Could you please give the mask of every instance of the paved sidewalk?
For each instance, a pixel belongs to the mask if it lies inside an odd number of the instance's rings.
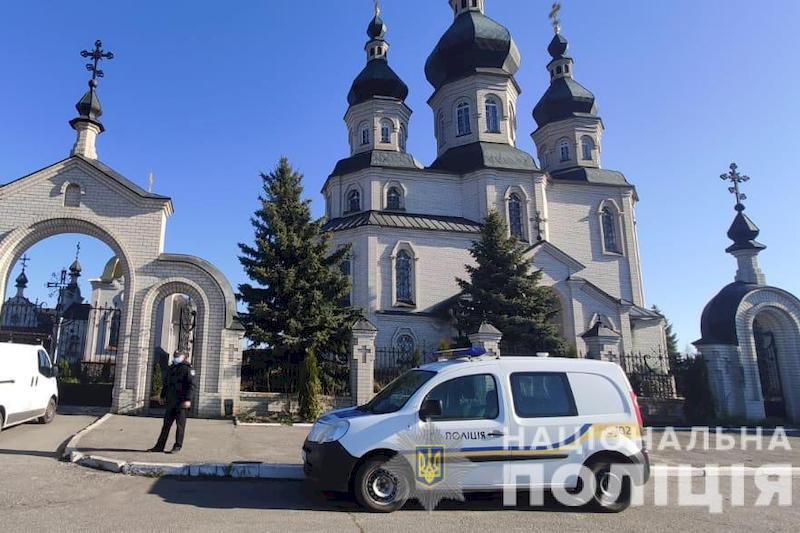
[[[129,462],[166,463],[181,463],[185,464],[250,462],[289,464],[301,465],[301,446],[309,431],[309,427],[277,426],[236,426],[229,420],[188,419],[183,449],[179,454],[149,453],[145,451],[155,445],[163,421],[159,418],[112,415],[81,438],[75,450],[85,455],[98,456]],[[174,425],[166,448],[170,450],[174,442],[175,427]]]

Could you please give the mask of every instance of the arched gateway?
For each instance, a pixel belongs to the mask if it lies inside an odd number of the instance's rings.
[[[95,137],[104,130],[99,118],[102,112],[95,91],[96,83],[93,79],[89,89],[77,105],[79,116],[70,123],[77,132],[77,140],[69,157],[26,176],[0,186],[0,294],[5,294],[12,267],[27,248],[48,237],[64,233],[79,233],[95,237],[109,246],[118,257],[125,282],[114,383],[112,406],[114,412],[146,412],[149,406],[151,372],[154,364],[155,309],[166,297],[177,293],[189,295],[197,307],[192,363],[197,372],[197,387],[193,410],[196,415],[214,417],[224,413],[226,401],[238,403],[243,329],[237,319],[234,292],[224,275],[209,263],[196,257],[164,253],[166,223],[174,208],[170,198],[148,192],[97,160]]]

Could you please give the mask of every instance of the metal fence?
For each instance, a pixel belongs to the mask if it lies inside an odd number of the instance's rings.
[[[300,369],[302,362],[299,358],[278,357],[265,350],[248,350],[244,352],[241,373],[241,391],[248,392],[270,392],[292,394],[297,393],[299,389]],[[346,358],[336,354],[329,354],[318,357],[319,376],[323,394],[333,396],[346,396],[350,394],[349,379],[349,369]]]
[[[637,396],[648,398],[669,399],[678,397],[677,391],[674,359],[664,354],[626,354],[619,356],[618,362],[630,380],[633,389]]]
[[[376,352],[374,375],[377,388],[381,388],[411,368],[424,364],[435,361],[437,357],[435,353],[417,349],[413,351],[395,347],[377,347]]]

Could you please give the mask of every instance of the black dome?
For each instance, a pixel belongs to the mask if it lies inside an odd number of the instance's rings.
[[[470,74],[481,68],[499,69],[510,75],[514,75],[520,67],[520,54],[508,30],[493,20],[481,13],[473,11],[467,11],[458,16],[442,37],[426,62],[425,73],[428,80],[437,90],[447,83]]]
[[[376,14],[370,23],[367,29],[367,35],[374,39],[381,38],[386,34],[387,28],[380,16]]]
[[[539,127],[555,121],[562,120],[580,114],[587,114],[596,115],[597,109],[594,95],[589,91],[571,78],[562,77],[553,79],[548,89],[534,108],[533,116]]]
[[[766,246],[754,240],[759,236],[760,230],[750,218],[743,213],[745,207],[741,204],[737,204],[736,208],[737,214],[726,235],[735,243],[727,248],[725,252],[729,252],[746,249],[764,249]]]
[[[736,313],[743,298],[749,293],[761,287],[759,285],[737,281],[726,286],[715,296],[709,302],[704,309],[701,316],[701,329],[702,339],[697,343],[708,344],[738,344],[738,339],[736,331]]]
[[[348,102],[351,106],[368,100],[376,96],[396,98],[403,101],[408,95],[409,90],[407,86],[391,68],[385,58],[371,59],[354,81],[348,95]]]

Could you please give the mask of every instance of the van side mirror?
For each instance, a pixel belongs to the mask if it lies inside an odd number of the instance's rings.
[[[50,377],[52,378],[56,378],[59,374],[59,367],[55,365],[53,365],[50,369]]]
[[[424,420],[428,420],[432,418],[442,416],[443,406],[442,401],[438,399],[428,399],[423,402],[421,406],[419,411],[419,415],[420,419]]]

